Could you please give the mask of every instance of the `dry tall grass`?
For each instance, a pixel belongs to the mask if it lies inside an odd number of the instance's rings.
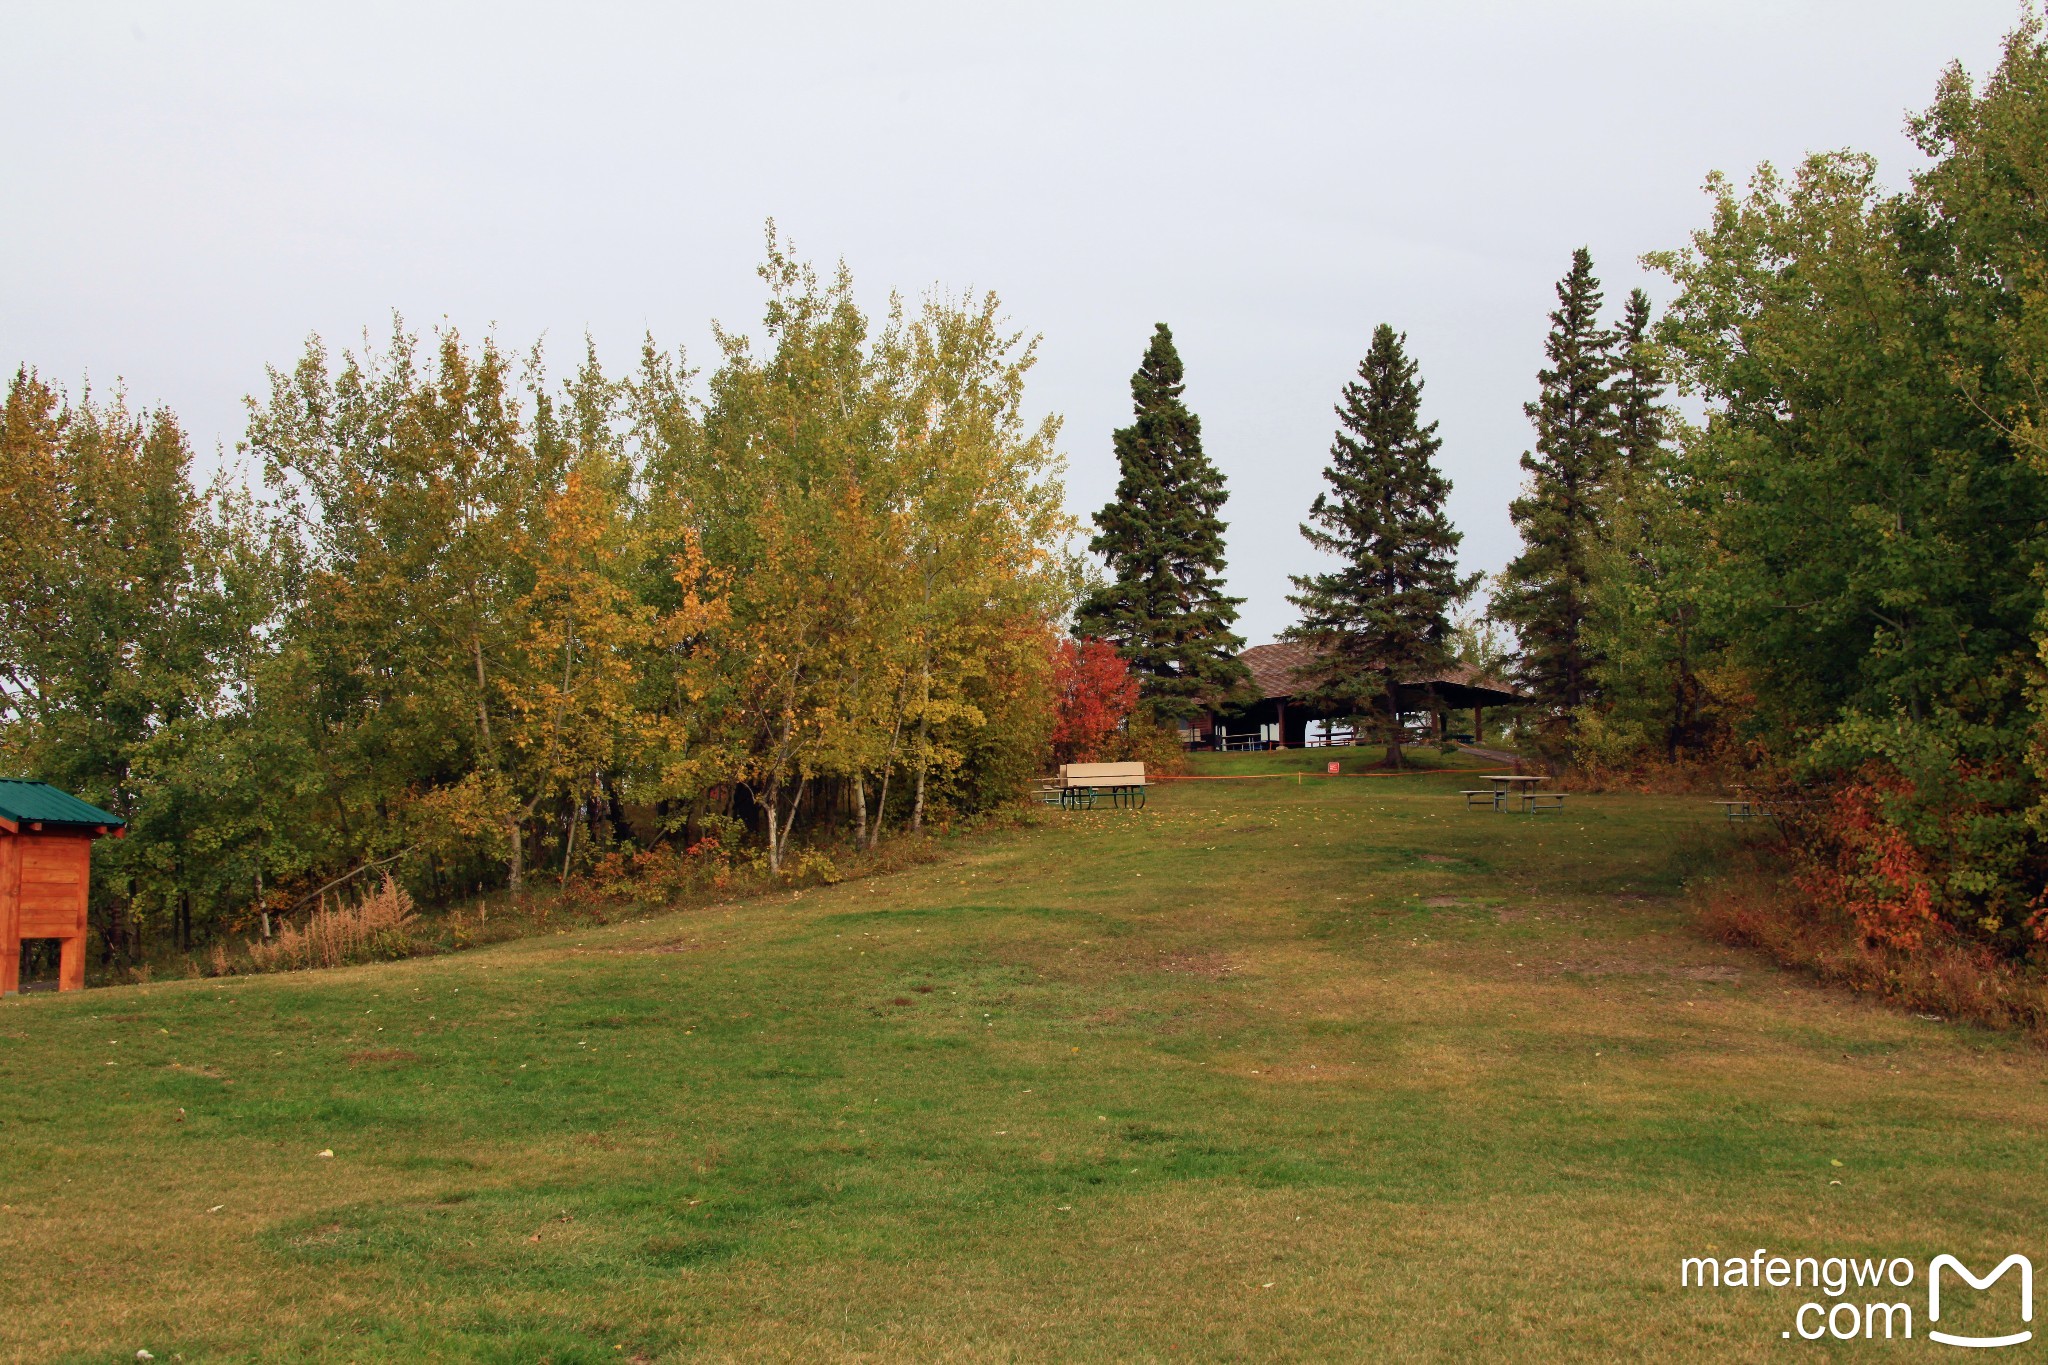
[[[412,952],[417,915],[412,897],[388,874],[379,887],[353,903],[322,904],[302,927],[287,923],[272,941],[249,943],[251,963],[256,971],[284,971],[408,957]]]

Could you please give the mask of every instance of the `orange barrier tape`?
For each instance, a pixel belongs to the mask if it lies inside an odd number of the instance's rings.
[[[1312,777],[1320,778],[1339,777],[1383,778],[1421,776],[1442,776],[1465,775],[1463,770],[1436,770],[1388,771],[1387,770],[1330,774],[1326,772],[1307,772],[1214,776],[1192,775],[1162,775],[1148,778],[1148,782],[1157,783],[1188,781],[1236,781]]]

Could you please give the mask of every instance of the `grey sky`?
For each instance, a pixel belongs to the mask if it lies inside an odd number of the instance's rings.
[[[1065,416],[1071,504],[1085,515],[1114,487],[1108,432],[1128,414],[1127,381],[1155,319],[1175,328],[1209,449],[1230,480],[1231,578],[1253,643],[1288,624],[1286,575],[1312,563],[1295,528],[1318,483],[1336,394],[1381,319],[1408,331],[1442,435],[1468,567],[1495,570],[1516,546],[1507,517],[1552,287],[1575,245],[1590,244],[1612,303],[1643,278],[1635,257],[1678,242],[1704,218],[1703,175],[1846,145],[1876,152],[1894,183],[1917,163],[1900,129],[1952,57],[1981,75],[2020,13],[2011,0],[1637,3],[1081,5],[5,5],[1,66],[0,363],[26,362],[75,389],[84,374],[180,412],[202,450],[240,435],[241,401],[313,331],[345,344],[398,309],[421,328],[443,319],[523,345],[542,333],[565,365],[588,329],[608,360],[629,360],[643,331],[709,359],[707,320],[753,325],[762,220],[772,214],[805,256],[847,259],[869,298],[931,286],[995,288],[1018,325],[1045,335],[1035,402]]]

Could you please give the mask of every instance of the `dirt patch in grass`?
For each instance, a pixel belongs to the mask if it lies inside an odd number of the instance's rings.
[[[1697,982],[1738,982],[1743,974],[1739,967],[1720,964],[1681,965],[1637,959],[1597,959],[1593,960],[1567,960],[1538,965],[1540,969],[1551,973],[1588,976],[1637,975],[1660,975]]]
[[[420,1061],[418,1054],[409,1050],[400,1048],[386,1048],[361,1050],[348,1054],[346,1059],[353,1065],[366,1064],[400,1064]]]
[[[1226,954],[1211,952],[1163,952],[1158,961],[1159,968],[1165,971],[1198,976],[1214,980],[1224,979],[1242,970],[1238,964]]]

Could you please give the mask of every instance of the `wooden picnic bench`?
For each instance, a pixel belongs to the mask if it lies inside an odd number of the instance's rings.
[[[1528,789],[1548,779],[1539,775],[1504,774],[1485,776],[1490,785],[1489,789],[1472,789],[1460,791],[1468,808],[1484,805],[1495,811],[1514,809],[1523,811],[1562,810],[1565,794],[1556,792],[1540,793]]]
[[[1108,792],[1113,804],[1141,808],[1145,805],[1147,782],[1144,762],[1122,762],[1118,763],[1075,763],[1062,765],[1059,772],[1063,806],[1085,809],[1092,807],[1098,794]]]

